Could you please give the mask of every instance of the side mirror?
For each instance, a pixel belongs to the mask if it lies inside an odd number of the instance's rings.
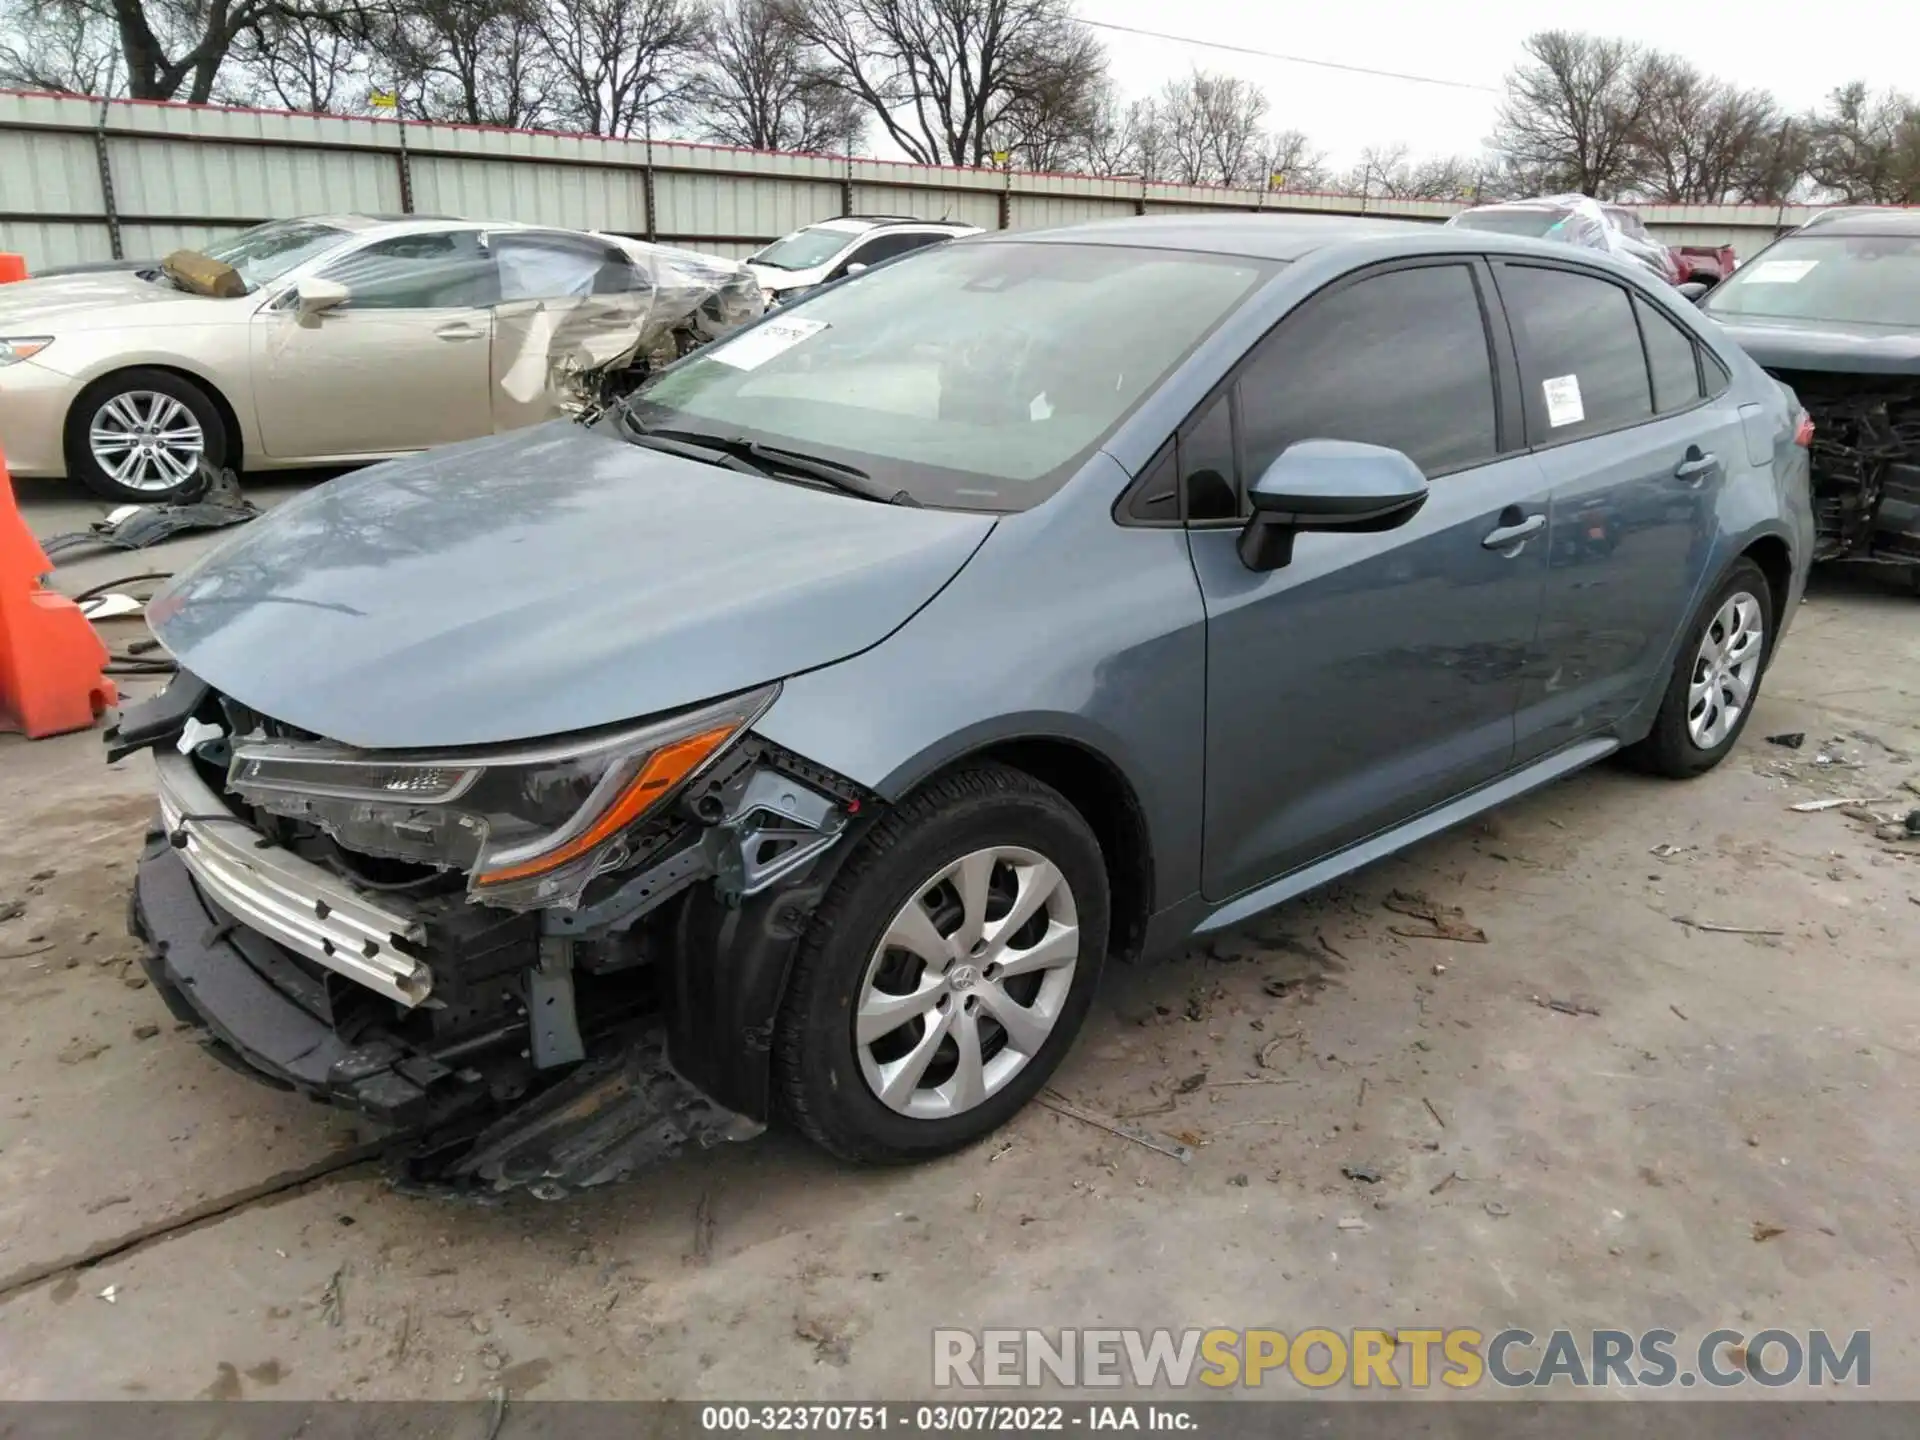
[[[295,293],[297,313],[302,320],[314,318],[345,303],[351,297],[348,287],[337,282],[315,277],[308,277],[298,282]]]
[[[1242,561],[1250,570],[1269,571],[1290,564],[1294,536],[1301,531],[1377,532],[1401,526],[1419,510],[1428,496],[1428,481],[1407,455],[1389,448],[1354,442],[1313,439],[1290,444],[1253,485],[1249,496],[1254,511],[1241,534],[1238,548]]]
[[[855,261],[847,264],[845,273],[849,277],[863,272],[869,268],[867,263]]]
[[[1692,280],[1680,284],[1676,288],[1681,295],[1690,302],[1697,305],[1712,287],[1707,281]]]

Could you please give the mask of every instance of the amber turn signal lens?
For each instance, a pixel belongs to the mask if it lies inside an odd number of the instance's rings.
[[[533,860],[473,877],[475,885],[482,886],[522,879],[552,870],[590,851],[639,818],[731,738],[738,727],[726,724],[668,744],[651,753],[641,770],[600,818],[573,839]]]

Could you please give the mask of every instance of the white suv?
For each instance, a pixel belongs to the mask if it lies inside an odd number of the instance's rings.
[[[746,263],[773,305],[805,290],[911,251],[980,232],[979,227],[947,222],[930,222],[901,216],[851,216],[818,222],[785,236],[750,257]]]

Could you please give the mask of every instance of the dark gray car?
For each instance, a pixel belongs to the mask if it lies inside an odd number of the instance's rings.
[[[1252,217],[1138,220],[960,242],[855,277],[675,366],[594,428],[554,425],[379,466],[321,487],[239,532],[149,608],[181,678],[118,726],[114,753],[154,746],[163,815],[140,866],[134,912],[160,992],[260,1072],[421,1132],[417,1175],[555,1193],[782,1114],[837,1155],[864,1160],[931,1156],[979,1138],[1032,1098],[1070,1045],[1108,960],[1164,954],[1620,749],[1673,777],[1706,771],[1734,745],[1803,585],[1813,537],[1794,400],[1671,292],[1617,262],[1542,242],[1412,225]]]
[[[1708,295],[1701,305],[1760,364],[1794,389],[1815,423],[1811,455],[1817,529],[1816,557],[1882,561],[1909,565],[1920,581],[1920,212],[1848,209],[1824,214],[1762,252]]]

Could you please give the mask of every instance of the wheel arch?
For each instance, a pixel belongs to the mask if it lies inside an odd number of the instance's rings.
[[[1116,959],[1132,959],[1140,953],[1153,909],[1155,870],[1151,830],[1140,797],[1120,766],[1093,744],[1056,734],[1028,734],[986,740],[944,760],[915,777],[909,789],[916,789],[944,774],[982,764],[1000,764],[1019,771],[1058,791],[1088,824],[1100,846],[1108,877],[1111,902],[1109,953]]]
[[[1778,535],[1764,534],[1749,542],[1741,552],[1741,557],[1753,560],[1760,569],[1768,584],[1772,627],[1776,639],[1783,628],[1782,620],[1791,597],[1793,580],[1793,556],[1787,541]]]
[[[182,365],[165,361],[139,361],[119,364],[87,380],[76,392],[62,423],[63,450],[70,475],[73,467],[74,421],[88,404],[112,382],[136,371],[156,371],[169,374],[192,385],[206,395],[217,411],[226,429],[229,447],[225,465],[237,473],[241,470],[246,448],[246,434],[236,408],[218,384],[205,375]]]

